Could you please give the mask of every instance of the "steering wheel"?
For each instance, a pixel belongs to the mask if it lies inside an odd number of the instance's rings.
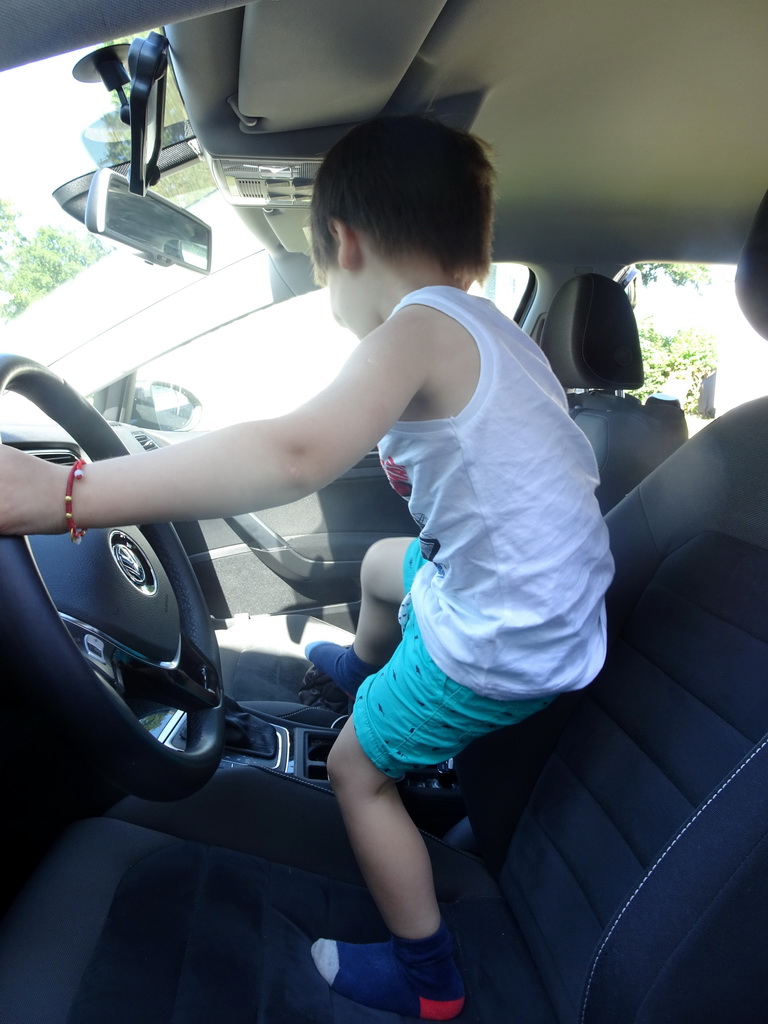
[[[83,749],[105,777],[124,792],[155,800],[179,799],[201,787],[215,771],[224,747],[224,705],[217,643],[203,596],[175,529],[167,524],[91,531],[81,544],[73,545],[68,536],[0,538],[0,643],[4,679],[38,704]],[[129,454],[124,444],[100,414],[72,388],[45,367],[23,357],[0,354],[0,389],[22,394],[63,427],[93,460]],[[136,714],[174,707],[187,712],[186,742],[182,750],[158,741]]]

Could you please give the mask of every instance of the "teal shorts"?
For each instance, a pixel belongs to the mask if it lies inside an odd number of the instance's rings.
[[[356,734],[363,750],[375,767],[390,777],[399,778],[408,771],[439,763],[459,753],[475,738],[523,720],[551,703],[552,697],[506,701],[485,697],[446,676],[428,656],[410,599],[406,597],[400,612],[402,640],[388,663],[360,685],[353,707],[353,718]],[[408,595],[417,570],[425,563],[416,539],[408,548],[404,561],[404,585]]]

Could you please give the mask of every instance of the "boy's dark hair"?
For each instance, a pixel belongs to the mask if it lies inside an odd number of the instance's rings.
[[[324,284],[327,270],[336,257],[336,242],[328,227],[334,218],[368,235],[380,256],[393,257],[414,253],[436,258],[446,272],[483,278],[490,265],[494,174],[485,144],[468,133],[456,130],[425,116],[381,117],[355,127],[329,151],[316,176],[311,207],[312,255],[317,283]]]

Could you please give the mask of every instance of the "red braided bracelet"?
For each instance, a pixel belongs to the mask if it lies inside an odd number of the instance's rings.
[[[75,480],[83,478],[83,468],[86,464],[82,458],[75,462],[70,471],[67,483],[65,498],[65,516],[69,530],[70,538],[73,543],[79,543],[82,538],[86,534],[87,530],[78,528],[75,522],[73,508],[73,499],[72,495]]]

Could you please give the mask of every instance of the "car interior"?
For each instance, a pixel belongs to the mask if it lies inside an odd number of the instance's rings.
[[[306,227],[312,180],[323,155],[351,126],[378,114],[429,113],[488,141],[498,170],[494,261],[527,267],[514,318],[542,347],[568,394],[570,412],[595,449],[616,574],[607,596],[608,656],[595,681],[524,722],[475,741],[457,758],[403,778],[402,801],[423,832],[468,997],[459,1022],[536,1024],[758,1024],[768,1013],[763,974],[768,926],[768,690],[768,396],[738,405],[691,436],[680,404],[670,396],[631,397],[645,373],[626,269],[640,262],[736,264],[736,295],[746,323],[768,341],[768,134],[763,130],[768,10],[755,0],[724,4],[544,0],[534,7],[502,0],[352,0],[149,1],[143,5],[7,0],[0,46],[0,68],[9,70],[66,53],[87,89],[104,81],[131,122],[131,160],[113,163],[136,199],[189,164],[206,163],[231,216],[268,258],[274,304],[299,302],[313,291]],[[362,554],[380,536],[414,536],[417,528],[372,453],[332,485],[292,505],[223,520],[92,530],[78,546],[68,536],[0,537],[0,726],[8,855],[0,893],[0,1024],[242,1024],[391,1024],[405,1017],[363,1007],[330,990],[313,965],[309,947],[319,936],[374,943],[388,934],[357,868],[327,776],[326,759],[346,713],[303,688],[306,642],[328,638],[348,644],[354,635]],[[59,366],[0,343],[0,395],[21,396],[46,415],[42,421],[0,418],[2,442],[56,461],[132,457],[181,438],[130,419],[118,377],[96,394],[70,384]],[[198,232],[188,248],[146,242],[151,274],[183,274],[216,284],[217,270],[204,277],[207,243]],[[156,128],[167,74],[173,73],[188,119],[183,143],[160,150]],[[91,171],[57,198],[80,224],[94,224],[98,175]],[[258,308],[245,279],[238,320]]]
[[[688,437],[687,423],[679,401],[662,394],[651,396],[643,403],[625,392],[637,387],[644,381],[643,361],[637,322],[629,297],[620,283],[603,275],[581,274],[566,281],[553,298],[541,334],[540,343],[556,376],[567,392],[571,415],[589,439],[597,459],[600,479],[596,494],[604,515]]]

